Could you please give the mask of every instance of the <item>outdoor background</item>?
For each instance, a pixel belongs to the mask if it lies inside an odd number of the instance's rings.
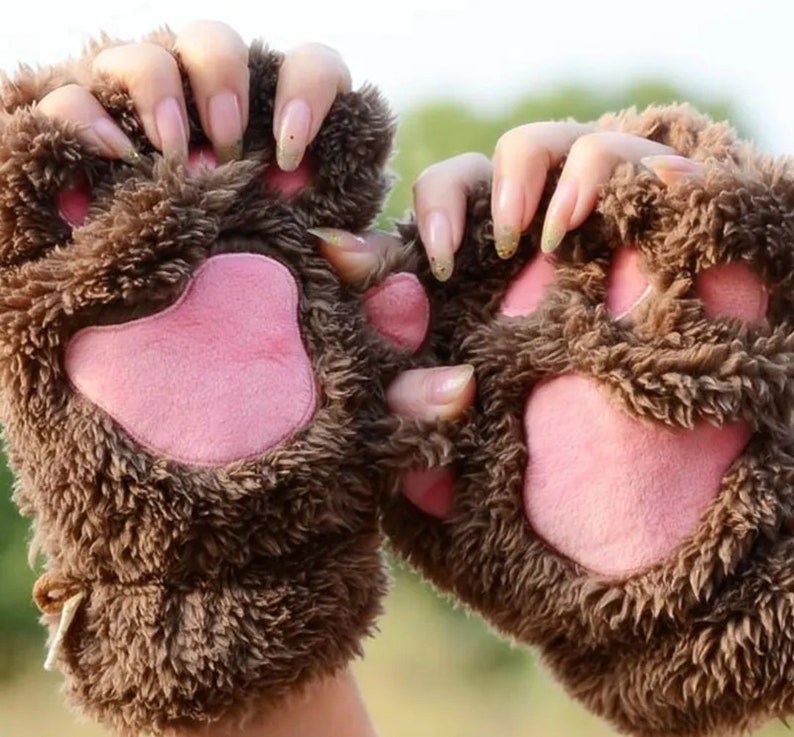
[[[40,2],[21,9],[0,31],[0,68],[10,71],[20,61],[47,63],[78,51],[83,41],[100,29],[130,38],[166,21],[176,27],[194,16],[225,19],[249,38],[262,37],[285,49],[305,39],[317,39],[339,48],[352,67],[355,80],[379,82],[400,115],[399,152],[394,166],[401,179],[389,205],[389,215],[401,215],[409,205],[410,183],[426,165],[466,150],[491,151],[500,133],[524,122],[572,116],[585,121],[616,107],[689,99],[721,120],[727,118],[772,153],[794,152],[794,107],[790,78],[790,31],[794,24],[794,4],[765,2],[711,5],[669,1],[652,16],[632,3],[552,3],[553,7],[532,10],[505,2],[404,2],[386,9],[382,4],[296,2],[263,10],[241,2],[224,2],[222,12],[210,2],[142,2],[111,6],[93,1],[45,7]],[[368,645],[366,658],[357,667],[362,689],[384,737],[598,737],[613,733],[562,694],[529,654],[499,642],[479,621],[455,610],[404,570],[398,570],[379,636]],[[29,594],[36,574],[26,563],[27,526],[13,510],[9,475],[0,474],[0,737],[96,737],[105,733],[93,725],[79,724],[61,705],[57,675],[42,674],[43,638]],[[782,725],[772,725],[761,733],[767,737],[790,734]]]

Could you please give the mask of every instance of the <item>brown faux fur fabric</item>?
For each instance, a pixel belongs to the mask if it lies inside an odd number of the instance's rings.
[[[25,71],[3,88],[0,127],[0,387],[6,444],[18,481],[15,498],[36,529],[32,550],[44,552],[47,572],[35,594],[54,632],[63,603],[76,592],[85,596],[57,654],[72,703],[125,735],[226,718],[243,718],[252,710],[274,705],[284,694],[346,665],[370,632],[388,581],[381,558],[374,489],[378,476],[362,438],[386,411],[381,385],[407,361],[406,351],[392,350],[363,320],[359,299],[367,285],[343,286],[320,253],[307,228],[322,226],[359,231],[372,224],[391,182],[385,168],[391,149],[394,119],[373,88],[343,95],[336,102],[310,152],[313,169],[311,184],[288,201],[263,187],[263,169],[274,161],[273,103],[280,56],[256,45],[251,51],[251,121],[245,139],[245,159],[187,177],[183,163],[164,159],[147,144],[126,93],[108,84],[93,90],[144,153],[140,166],[103,161],[86,150],[71,127],[44,119],[32,105],[51,89],[74,78],[71,71]],[[150,452],[71,386],[62,363],[67,341],[85,326],[116,324],[162,311],[185,291],[195,271],[211,257],[232,251],[266,255],[285,265],[298,284],[300,333],[319,387],[319,403],[309,425],[262,456],[217,467],[189,466]],[[86,224],[72,230],[59,215],[55,196],[80,178],[93,190]],[[195,110],[191,110],[194,144],[204,143]],[[412,255],[395,253],[391,265],[407,265]]]
[[[599,127],[649,136],[706,165],[704,181],[685,179],[667,188],[646,171],[624,164],[604,193],[595,216],[565,240],[556,259],[556,280],[536,313],[524,318],[506,318],[497,312],[510,282],[538,250],[538,225],[523,238],[517,258],[503,262],[494,249],[488,192],[484,189],[472,197],[466,237],[450,282],[436,283],[425,264],[422,276],[433,305],[431,360],[440,363],[473,363],[479,390],[474,408],[463,420],[433,425],[391,420],[395,468],[451,466],[457,475],[453,508],[444,521],[426,515],[401,496],[395,481],[383,509],[384,525],[396,549],[442,590],[450,592],[514,640],[538,646],[545,661],[575,697],[626,732],[647,737],[725,735],[749,729],[770,717],[784,717],[794,709],[794,595],[791,485],[794,479],[794,170],[789,162],[767,159],[734,138],[733,132],[683,106],[605,116]],[[659,564],[625,577],[596,576],[548,547],[530,527],[521,501],[528,446],[523,427],[524,401],[541,380],[570,372],[596,379],[631,416],[682,428],[702,418],[719,425],[744,419],[753,431],[749,445],[723,478],[719,495],[702,517],[697,530]],[[769,290],[768,320],[747,326],[732,318],[707,319],[692,289],[696,272],[727,261],[748,263],[763,279]],[[635,244],[645,258],[656,291],[649,304],[628,323],[611,319],[603,306],[610,259],[621,244]],[[403,229],[407,240],[419,237],[413,225]]]

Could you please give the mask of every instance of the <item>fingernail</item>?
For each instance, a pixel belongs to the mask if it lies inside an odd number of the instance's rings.
[[[241,159],[243,152],[243,126],[241,109],[237,95],[230,91],[223,91],[211,97],[208,103],[208,122],[210,133],[218,159],[220,163]]]
[[[306,231],[314,236],[331,245],[344,251],[355,253],[367,253],[371,252],[364,240],[346,231],[333,228],[310,228]]]
[[[285,105],[282,111],[280,123],[276,138],[277,142],[277,148],[276,157],[279,168],[288,172],[294,171],[299,166],[308,144],[311,124],[311,110],[307,102],[301,99],[293,99]]]
[[[498,255],[504,259],[510,258],[517,250],[520,238],[524,209],[524,195],[523,188],[517,181],[506,179],[498,182],[494,194],[492,205],[494,224],[495,247]]]
[[[169,97],[160,101],[155,109],[155,123],[160,141],[162,153],[176,153],[186,156],[188,148],[188,138],[186,126],[178,101],[173,97]]]
[[[702,164],[693,161],[685,157],[676,155],[656,155],[642,158],[639,162],[666,185],[672,184],[680,179],[684,176],[695,175],[701,175],[703,168]]]
[[[571,217],[575,209],[578,192],[578,184],[572,180],[559,182],[548,206],[541,238],[541,250],[545,253],[551,253],[559,246],[567,232]]]
[[[431,378],[428,400],[435,406],[441,406],[449,404],[458,399],[474,375],[474,367],[468,364],[434,370],[435,375]]]
[[[434,211],[428,214],[425,223],[426,239],[425,243],[427,250],[432,272],[438,281],[445,282],[450,278],[454,269],[454,260],[452,244],[452,231],[450,222],[446,214],[440,211]]]
[[[92,124],[92,129],[103,145],[113,153],[127,163],[134,164],[140,162],[141,158],[133,143],[130,140],[116,124],[105,118],[99,118]]]

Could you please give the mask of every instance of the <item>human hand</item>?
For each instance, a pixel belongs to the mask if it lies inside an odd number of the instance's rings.
[[[624,162],[642,163],[667,186],[683,176],[698,176],[703,165],[680,156],[668,146],[628,133],[595,131],[593,126],[576,123],[539,122],[509,130],[499,140],[492,160],[479,153],[467,153],[428,167],[414,183],[414,205],[418,228],[436,277],[443,282],[452,275],[455,255],[461,244],[465,225],[467,198],[476,185],[492,179],[492,211],[497,252],[506,259],[515,252],[520,234],[528,229],[535,218],[548,175],[566,159],[546,212],[541,243],[546,254],[554,251],[566,233],[580,226],[595,209],[600,188],[608,181],[615,167]],[[475,394],[475,373],[470,365],[408,370],[396,378],[387,391],[388,403],[395,414],[406,418],[426,421],[457,418],[471,405]],[[380,233],[370,233],[360,237],[336,231],[331,242],[322,243],[323,252],[343,279],[361,279],[367,272],[377,272],[383,254],[396,245],[395,237]],[[452,504],[453,478],[450,470],[440,468],[408,472],[403,475],[402,491],[421,511],[443,518]]]
[[[112,159],[134,159],[138,156],[132,143],[90,92],[92,81],[109,76],[128,90],[149,140],[160,152],[186,155],[188,150],[188,127],[186,106],[178,61],[185,67],[204,131],[211,142],[219,162],[241,157],[242,137],[248,123],[249,97],[248,47],[236,31],[222,23],[204,21],[188,24],[180,34],[159,39],[166,44],[151,42],[112,46],[101,51],[79,71],[80,82],[55,89],[38,103],[38,109],[48,116],[80,126],[80,138],[99,154]],[[273,131],[277,144],[277,160],[282,171],[293,171],[298,167],[309,144],[314,140],[331,105],[338,94],[351,90],[351,77],[347,67],[337,52],[321,44],[305,44],[286,54],[279,73]]]
[[[77,70],[80,81],[54,88],[36,104],[39,111],[50,118],[75,126],[80,139],[99,155],[134,162],[140,157],[131,140],[92,93],[92,84],[102,76],[127,90],[150,143],[166,155],[184,157],[190,153],[186,98],[175,53],[187,74],[204,133],[211,142],[218,161],[240,158],[243,133],[248,123],[249,97],[248,49],[236,32],[221,23],[193,23],[177,36],[161,36],[154,42],[110,47],[95,54],[90,63]],[[312,43],[286,55],[279,68],[273,129],[279,169],[289,172],[297,169],[337,95],[351,88],[349,71],[335,51]],[[311,683],[248,723],[241,734],[256,735],[348,734],[352,737],[373,737],[373,729],[349,672],[345,670]],[[192,732],[180,727],[176,734],[240,735],[237,723],[211,724]]]

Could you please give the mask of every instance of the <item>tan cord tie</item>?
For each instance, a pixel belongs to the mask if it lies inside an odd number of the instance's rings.
[[[33,596],[36,604],[43,614],[60,614],[60,620],[56,631],[49,645],[43,669],[49,671],[53,670],[66,636],[85,597],[85,592],[78,589],[75,584],[66,583],[50,573],[46,573],[39,578],[34,585]]]

